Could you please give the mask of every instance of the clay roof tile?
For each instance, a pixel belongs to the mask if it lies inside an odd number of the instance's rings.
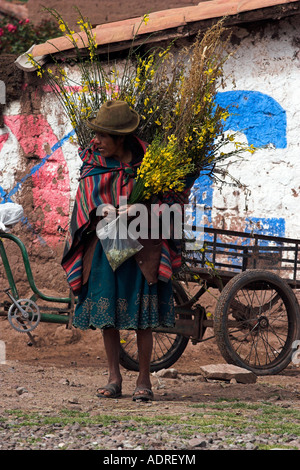
[[[142,22],[142,17],[135,18],[99,25],[94,28],[92,33],[96,35],[97,44],[101,46],[123,42],[132,41],[135,35],[145,35],[157,32],[162,32],[191,23],[203,20],[219,18],[226,16],[235,15],[244,12],[281,5],[294,3],[298,0],[212,0],[203,2],[193,6],[183,7],[160,11],[149,14],[149,20],[146,24]],[[48,40],[46,43],[34,46],[31,51],[33,57],[38,57],[59,52],[70,50],[74,47],[70,39],[65,36]],[[77,33],[78,40],[77,44],[79,48],[83,48],[87,46],[87,40],[84,32]]]

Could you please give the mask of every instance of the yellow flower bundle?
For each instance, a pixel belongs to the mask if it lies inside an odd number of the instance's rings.
[[[152,195],[171,190],[179,192],[184,189],[186,176],[195,172],[206,171],[213,176],[217,163],[246,150],[255,151],[235,142],[235,148],[226,153],[222,151],[226,144],[234,140],[233,135],[227,137],[223,130],[229,112],[216,105],[216,96],[220,82],[223,77],[223,65],[228,56],[225,52],[229,39],[224,37],[225,30],[221,21],[208,30],[201,38],[197,37],[191,46],[173,54],[173,44],[153,49],[142,55],[140,46],[135,47],[134,41],[125,61],[117,63],[108,61],[104,64],[97,53],[97,44],[90,22],[80,14],[77,25],[84,34],[81,39],[68,25],[57,11],[49,9],[50,14],[57,20],[60,29],[72,43],[81,75],[79,82],[68,76],[66,70],[67,60],[61,63],[53,56],[54,68],[37,66],[37,74],[47,81],[60,100],[72,125],[81,148],[88,146],[93,134],[85,124],[87,118],[96,114],[101,105],[108,100],[124,100],[140,114],[141,120],[139,131],[140,137],[150,143],[138,172],[132,200],[150,199]],[[79,41],[86,41],[85,50],[77,46]],[[141,22],[147,24],[150,16],[144,15]],[[29,56],[29,60],[34,62],[33,58]]]
[[[195,169],[191,158],[187,158],[178,148],[176,136],[170,135],[166,144],[162,144],[159,138],[155,138],[146,151],[141,165],[137,173],[137,180],[130,198],[129,202],[134,203],[143,200],[149,200],[152,195],[167,192],[171,190],[181,192],[184,188],[184,178]]]

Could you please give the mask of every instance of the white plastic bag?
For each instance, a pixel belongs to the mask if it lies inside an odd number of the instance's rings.
[[[110,265],[114,271],[126,260],[133,256],[144,247],[129,233],[127,225],[124,224],[119,216],[106,225],[97,227],[96,231],[97,235],[101,242],[104,251]]]
[[[4,204],[0,204],[0,230],[5,232],[9,232],[9,226],[12,226],[19,222],[22,218],[24,214],[24,212],[22,206],[18,204],[14,203],[2,203]]]

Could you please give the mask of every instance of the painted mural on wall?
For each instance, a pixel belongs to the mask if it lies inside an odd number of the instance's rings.
[[[217,94],[217,103],[221,106],[230,110],[231,115],[226,124],[225,130],[244,133],[249,145],[253,145],[258,148],[272,146],[277,149],[282,149],[287,147],[286,127],[286,112],[278,102],[269,96],[257,91],[236,90]],[[251,224],[256,226],[256,232],[261,234],[285,237],[285,221],[284,217],[252,217],[250,221],[246,216],[239,214],[240,220],[240,224],[236,229],[247,232],[252,230]],[[214,226],[214,222],[212,216],[212,212],[215,189],[212,180],[208,177],[200,177],[195,184],[194,190],[197,196],[197,200],[206,206],[207,226]],[[251,175],[249,171],[250,180]]]
[[[70,205],[70,182],[68,174],[68,169],[62,148],[65,141],[69,138],[68,134],[58,141],[51,127],[44,116],[40,115],[14,115],[12,116],[6,116],[4,120],[6,128],[10,131],[0,135],[0,146],[9,145],[10,140],[17,139],[18,146],[24,153],[39,156],[39,162],[32,167],[25,176],[19,180],[15,180],[12,186],[7,187],[4,180],[0,189],[1,202],[16,202],[18,192],[22,190],[22,186],[28,178],[32,179],[33,204],[41,210],[44,216],[42,220],[36,222],[36,229],[43,223],[43,236],[38,235],[40,242],[54,245],[58,234],[57,225],[60,224],[63,226],[67,225]],[[26,226],[30,226],[29,218],[25,215],[23,222]],[[4,150],[0,148],[3,157],[2,162],[6,160]],[[9,159],[10,154],[6,155]],[[35,136],[34,140],[31,135]],[[49,153],[45,152],[49,149]]]
[[[229,170],[235,177],[249,188],[250,193],[247,199],[243,192],[224,186],[221,191],[207,179],[200,179],[196,182],[195,189],[198,198],[207,205],[207,224],[221,228],[254,232],[269,235],[299,238],[300,232],[299,209],[300,171],[298,130],[300,117],[300,95],[297,85],[299,81],[300,63],[300,55],[296,20],[286,20],[277,24],[276,34],[272,28],[276,26],[268,25],[261,34],[251,34],[246,30],[239,28],[236,33],[241,43],[236,53],[225,66],[225,72],[229,77],[224,90],[218,96],[218,102],[223,105],[229,105],[232,110],[232,116],[226,123],[228,130],[239,131],[249,144],[266,147],[240,162],[231,165]],[[232,80],[236,85],[235,89],[231,87]]]
[[[298,216],[298,195],[300,191],[299,152],[298,134],[300,115],[300,96],[297,86],[300,64],[298,50],[293,39],[297,28],[291,19],[280,22],[280,33],[273,39],[271,25],[259,39],[247,31],[241,29],[237,32],[242,41],[237,54],[225,64],[231,76],[225,89],[217,95],[219,104],[232,107],[232,116],[227,122],[227,130],[239,131],[249,144],[266,147],[240,161],[230,164],[230,172],[248,188],[250,195],[245,203],[246,194],[231,186],[219,187],[206,177],[201,177],[195,182],[194,193],[199,203],[205,204],[206,225],[215,227],[245,231],[254,230],[259,233],[298,238],[300,231],[300,223]],[[41,105],[39,114],[20,114],[19,103],[14,101],[5,111],[5,126],[0,132],[0,196],[2,200],[18,202],[18,198],[26,181],[31,177],[34,209],[38,207],[42,215],[40,220],[35,221],[36,227],[42,229],[34,233],[40,243],[55,247],[59,234],[59,227],[66,228],[78,181],[80,163],[76,147],[70,140],[72,132],[58,105],[49,93],[45,93]],[[30,229],[31,219],[30,208],[25,208],[24,226]],[[24,155],[29,156],[30,165],[24,169]],[[22,178],[17,178],[18,168],[23,170]],[[231,78],[237,83],[233,89]]]

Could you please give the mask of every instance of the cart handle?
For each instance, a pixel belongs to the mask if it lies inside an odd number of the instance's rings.
[[[23,259],[25,269],[30,287],[31,287],[32,291],[42,299],[46,301],[54,302],[67,303],[71,304],[72,300],[71,297],[56,297],[48,296],[42,293],[37,287],[34,281],[27,250],[23,242],[16,236],[10,233],[0,231],[0,253],[4,266],[9,283],[14,297],[18,298],[17,290],[15,284],[12,273],[6,253],[4,245],[1,239],[5,238],[10,240],[17,244],[21,252]]]

